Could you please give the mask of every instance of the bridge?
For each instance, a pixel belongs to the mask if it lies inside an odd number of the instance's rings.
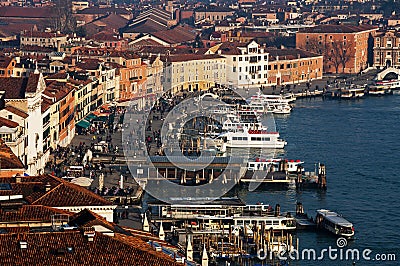
[[[396,68],[391,67],[387,68],[381,72],[377,74],[377,80],[384,80],[399,79],[400,75],[400,69]]]

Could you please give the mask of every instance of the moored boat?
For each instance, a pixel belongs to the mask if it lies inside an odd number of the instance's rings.
[[[335,212],[329,210],[323,209],[319,209],[321,210],[317,210],[316,221],[317,227],[320,228],[324,229],[338,236],[343,237],[347,237],[349,238],[354,236],[354,229],[353,224]]]

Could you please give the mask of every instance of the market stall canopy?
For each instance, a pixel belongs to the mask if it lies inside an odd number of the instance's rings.
[[[89,122],[84,119],[83,119],[77,123],[76,126],[78,126],[86,129],[87,128],[90,126],[90,122]]]
[[[73,183],[80,186],[85,187],[89,187],[93,181],[94,180],[86,177],[77,177],[79,178],[75,178],[71,180],[71,183]]]
[[[94,119],[98,117],[94,114],[92,113],[91,113],[85,117],[85,121],[86,120],[90,122]]]

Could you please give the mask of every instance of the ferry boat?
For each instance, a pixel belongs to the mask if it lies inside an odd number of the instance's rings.
[[[222,130],[225,131],[234,131],[242,130],[244,127],[247,128],[262,129],[263,127],[261,123],[262,122],[243,122],[236,118],[232,117],[229,117],[224,123],[223,121]]]
[[[261,229],[262,225],[267,230],[279,231],[296,230],[296,222],[295,218],[288,214],[281,214],[277,208],[274,210],[272,206],[263,204],[247,205],[234,199],[226,199],[221,201],[219,200],[206,204],[176,204],[170,205],[164,204],[156,206],[158,210],[153,213],[154,220],[164,220],[189,222],[191,228],[196,229],[201,228],[203,230],[223,230],[227,235],[231,229],[233,234],[238,234],[240,230],[245,231],[247,235],[252,235],[252,231],[255,228]],[[157,205],[152,204],[153,208]]]
[[[279,158],[273,159],[265,159],[257,158],[254,160],[252,160],[247,163],[247,170],[252,171],[269,171],[277,169],[279,169],[279,165],[284,162],[287,163],[287,172],[290,173],[295,173],[298,171],[299,166],[303,171],[303,166],[304,162],[300,160],[288,160]]]
[[[377,81],[376,80],[375,85],[381,87],[385,90],[399,90],[400,88],[400,80],[392,79],[394,80],[383,80]]]
[[[370,88],[369,86],[368,93],[370,95],[377,96],[381,96],[386,94],[385,90],[383,86],[371,86]]]
[[[360,98],[364,96],[365,95],[364,90],[364,88],[358,88],[352,87],[354,88],[345,89],[341,89],[340,97],[343,99],[347,99]]]
[[[233,148],[274,148],[283,149],[287,142],[279,138],[279,132],[270,132],[264,129],[259,130],[259,129],[254,130],[246,128],[243,128],[243,130],[234,132],[228,132],[220,134],[217,138],[221,140],[226,143],[226,147]]]
[[[316,222],[317,226],[318,227],[326,230],[336,235],[341,237],[345,237],[349,238],[354,236],[354,229],[353,224],[348,221],[344,218],[335,212],[329,210],[323,209],[319,209],[321,210],[317,210]]]
[[[288,97],[288,98],[281,95],[267,95],[259,93],[258,93],[255,95],[251,96],[250,101],[251,102],[259,102],[265,104],[288,104],[293,101],[293,98],[292,97]]]

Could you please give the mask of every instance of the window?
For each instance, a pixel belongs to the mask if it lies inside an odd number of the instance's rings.
[[[241,57],[239,57],[239,61],[242,61],[243,58]]]
[[[278,68],[279,67],[275,64],[274,66],[274,70],[277,70]]]
[[[12,115],[8,115],[8,119],[11,120],[12,120]]]
[[[281,64],[280,67],[280,69],[284,69],[284,64]]]
[[[236,57],[233,57],[233,61],[235,62],[236,61]]]
[[[233,72],[236,72],[236,67],[233,67]]]
[[[343,39],[346,40],[347,38],[347,36],[343,36]]]

